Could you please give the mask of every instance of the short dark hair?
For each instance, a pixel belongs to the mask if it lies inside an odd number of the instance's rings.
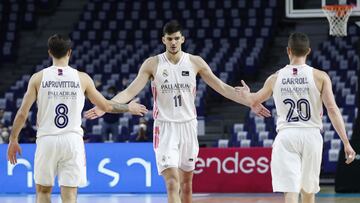
[[[310,47],[310,41],[307,35],[303,33],[297,32],[296,33],[292,33],[289,37],[288,42],[288,46],[291,50],[292,54],[293,54],[296,56],[305,56],[307,53]]]
[[[51,54],[56,58],[59,59],[65,56],[70,49],[71,49],[72,43],[70,39],[59,34],[56,34],[48,38],[48,49],[49,49]]]
[[[163,30],[163,35],[168,34],[168,35],[172,34],[176,32],[181,32],[182,34],[182,27],[178,21],[176,20],[172,20],[168,22],[164,25]]]

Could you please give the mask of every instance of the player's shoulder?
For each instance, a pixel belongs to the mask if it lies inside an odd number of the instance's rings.
[[[88,73],[80,71],[77,70],[78,76],[79,74],[79,79],[82,80],[86,80],[91,79],[90,75]]]
[[[317,68],[313,68],[313,73],[315,78],[318,79],[324,79],[329,77],[327,73],[326,72],[321,70]]]
[[[273,73],[269,76],[269,78],[274,79],[275,78],[276,79],[278,77],[279,71],[277,71]]]
[[[314,68],[313,66],[313,72],[317,74],[326,74],[327,76],[327,73],[326,72],[319,69],[320,68]]]
[[[197,55],[189,54],[189,58],[190,62],[194,64],[197,67],[205,67],[206,63],[204,59],[201,56]]]
[[[35,86],[35,87],[39,85],[42,81],[43,77],[43,70],[39,71],[31,75],[29,82],[30,87],[31,86]]]
[[[157,63],[159,60],[158,55],[154,56],[151,56],[146,59],[145,59],[144,63]]]
[[[37,82],[37,80],[41,81],[42,80],[43,72],[45,71],[41,70],[35,73],[31,76],[30,80],[36,80]]]
[[[152,65],[157,64],[159,59],[158,60],[158,55],[154,56],[151,56],[146,59],[145,58],[144,64]]]
[[[43,75],[44,70],[39,70],[41,71],[36,72],[31,76],[33,77],[40,77],[38,76]]]
[[[269,87],[273,87],[276,82],[276,81],[278,77],[278,71],[274,73],[269,76],[265,82],[265,85],[269,85]]]
[[[190,60],[193,61],[199,61],[203,60],[201,56],[188,53],[189,57]]]
[[[80,76],[87,76],[89,75],[85,72],[77,70],[77,72],[79,75]]]
[[[279,70],[271,74],[268,78],[268,80],[272,81],[276,81],[278,77],[279,71]]]

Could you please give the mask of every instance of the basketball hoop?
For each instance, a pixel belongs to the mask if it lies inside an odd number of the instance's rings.
[[[341,37],[343,36],[347,36],[347,22],[352,11],[353,7],[352,5],[327,5],[322,7],[322,9],[326,16],[329,22],[330,29],[329,30],[329,34],[333,36]]]

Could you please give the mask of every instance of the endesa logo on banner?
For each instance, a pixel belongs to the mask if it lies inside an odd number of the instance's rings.
[[[196,165],[195,173],[193,183],[194,192],[272,192],[271,181],[270,163],[271,153],[271,148],[201,148],[199,154],[198,161]]]
[[[152,143],[113,143],[111,144],[86,144],[87,176],[87,185],[79,190],[83,193],[128,193],[132,192],[141,193],[165,193],[165,187],[163,178],[158,175],[156,167]],[[0,193],[35,193],[35,183],[33,179],[35,144],[21,144],[23,155],[19,157],[17,165],[11,165],[7,160],[6,155],[7,145],[0,145]],[[54,192],[60,192],[56,181],[55,181]]]

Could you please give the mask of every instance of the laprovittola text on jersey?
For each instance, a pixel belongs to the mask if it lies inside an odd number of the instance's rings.
[[[79,82],[71,81],[43,81],[42,84],[42,88],[80,88],[80,86]]]

